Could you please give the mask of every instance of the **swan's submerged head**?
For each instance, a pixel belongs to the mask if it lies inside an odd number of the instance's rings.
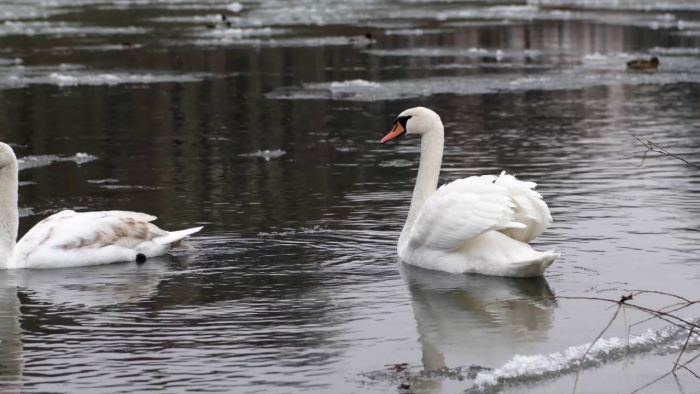
[[[423,135],[437,130],[436,125],[441,123],[439,115],[430,109],[423,107],[416,107],[404,111],[398,116],[391,131],[381,140],[381,143],[397,138],[405,134],[416,134]]]
[[[16,162],[16,158],[13,149],[8,145],[4,143],[0,142],[0,170],[7,166]]]

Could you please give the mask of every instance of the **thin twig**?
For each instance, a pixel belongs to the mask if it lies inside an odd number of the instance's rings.
[[[654,152],[663,154],[677,159],[682,161],[687,164],[692,166],[700,170],[700,166],[690,162],[683,158],[677,155],[670,152],[651,141],[647,139],[642,140],[642,139],[634,135],[632,136],[645,146],[647,150],[644,153],[642,161],[638,167],[640,167],[643,165],[647,155],[650,152]]]
[[[642,294],[648,293],[655,294],[663,295],[679,299],[684,301],[687,303],[691,303],[692,301],[680,296],[660,291],[642,290],[637,290],[631,289],[633,290],[626,290],[624,291],[635,292],[634,295],[636,296]]]
[[[682,368],[686,370],[692,374],[697,378],[700,379],[700,376],[699,376],[694,372],[684,365],[680,365],[679,368]]]
[[[683,346],[675,362],[674,363],[674,368],[672,372],[674,372],[678,367],[678,363],[680,360],[684,352],[687,347],[688,343],[694,332],[694,328],[691,328]]]

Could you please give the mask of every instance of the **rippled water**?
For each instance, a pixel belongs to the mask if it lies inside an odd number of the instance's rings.
[[[571,392],[576,361],[613,315],[604,303],[554,298],[562,295],[618,298],[632,289],[651,289],[697,299],[700,246],[700,171],[674,159],[650,153],[642,165],[642,146],[633,136],[647,138],[690,161],[700,163],[700,7],[691,1],[533,1],[526,3],[492,3],[364,0],[359,2],[303,0],[278,1],[80,0],[57,2],[0,0],[0,140],[13,144],[20,160],[20,234],[48,215],[61,210],[137,209],[159,216],[157,224],[168,229],[206,226],[192,241],[197,249],[147,261],[79,269],[0,271],[0,391],[4,393],[192,391],[357,393],[402,392],[404,383],[413,392]],[[505,170],[537,182],[554,215],[554,225],[534,243],[539,250],[554,249],[563,254],[542,279],[530,280],[443,274],[399,264],[394,247],[407,212],[419,155],[419,140],[407,137],[382,147],[378,143],[399,112],[417,104],[438,110],[447,128],[442,181]],[[579,392],[629,392],[669,370],[687,334],[652,320],[632,328],[628,349],[621,317],[593,350],[579,383]],[[700,382],[683,370],[651,387],[664,392],[695,392]],[[656,54],[662,61],[657,72],[626,72],[624,62]],[[675,302],[658,295],[638,296],[637,303],[657,308]],[[373,33],[373,42],[359,45],[350,38]],[[698,310],[686,309],[680,317],[698,318]],[[627,310],[628,324],[645,317]],[[220,13],[226,14],[231,28],[223,26]]]

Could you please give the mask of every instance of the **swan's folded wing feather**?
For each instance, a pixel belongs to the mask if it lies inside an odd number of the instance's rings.
[[[63,251],[76,251],[113,246],[125,248],[133,248],[144,242],[156,237],[167,235],[167,232],[148,222],[155,219],[153,216],[134,212],[118,211],[111,211],[78,213],[71,211],[63,211],[41,221],[24,236],[18,243],[16,249],[22,259],[27,259],[30,254],[44,252],[51,249],[59,249]]]
[[[543,200],[542,196],[535,189],[537,183],[520,181],[512,175],[508,175],[504,171],[495,181],[494,183],[507,189],[515,206],[514,210],[515,214],[514,220],[526,225],[526,228],[514,228],[502,230],[502,232],[514,239],[524,242],[529,242],[541,235],[549,226],[552,220],[551,214],[547,205]]]
[[[437,250],[451,251],[461,246],[464,242],[485,231],[525,227],[520,223],[514,222],[514,205],[511,201],[506,189],[493,183],[494,177],[483,176],[461,179],[440,187],[426,202],[418,216],[411,230],[409,241],[409,248],[425,247]]]

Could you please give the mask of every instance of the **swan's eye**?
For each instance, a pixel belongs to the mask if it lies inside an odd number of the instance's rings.
[[[405,131],[407,128],[407,123],[410,118],[412,118],[412,116],[399,116],[396,120],[395,124],[398,122],[402,127]]]

